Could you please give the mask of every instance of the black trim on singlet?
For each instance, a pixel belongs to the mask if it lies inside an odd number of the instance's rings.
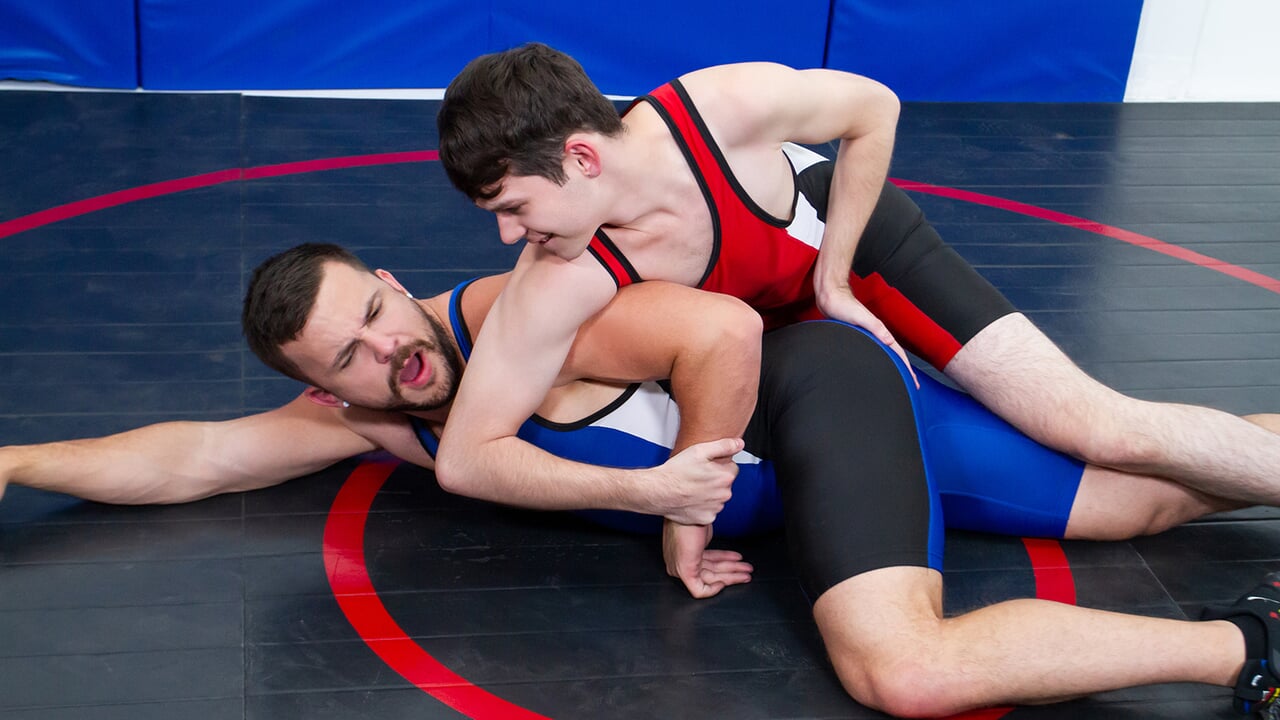
[[[834,173],[834,162],[830,160],[823,160],[815,163],[806,168],[797,175],[796,186],[799,194],[804,196],[809,203],[816,211],[818,220],[825,223],[831,185]]]
[[[463,282],[456,286],[450,298],[449,305],[449,319],[454,337],[464,361],[469,359],[474,342],[473,337],[461,309],[461,301],[463,293],[479,278],[474,278]]]
[[[449,300],[449,317],[452,331],[464,360],[469,360],[474,341],[461,309],[462,294],[479,278],[473,278],[456,286]],[[570,431],[586,427],[612,412],[628,400],[639,388],[642,383],[635,383],[628,386],[619,396],[607,405],[582,419],[568,423],[556,423],[536,415],[531,416],[530,420],[542,426],[555,431]],[[424,450],[434,459],[439,442],[424,419],[409,415],[410,422]],[[621,263],[634,275],[634,271],[624,258]],[[601,233],[603,241],[612,246],[611,242]]]
[[[686,160],[702,193],[710,214],[713,232],[713,244],[706,269],[694,287],[701,288],[706,282],[718,262],[721,245],[721,229],[719,213],[706,179],[698,168],[697,161],[674,120],[657,99],[650,95],[645,95],[635,100],[631,107],[643,101],[649,104],[666,124],[670,133]]]
[[[779,228],[786,228],[792,220],[779,218],[770,214],[758,205],[740,184],[694,103],[678,79],[669,83],[683,104],[700,135],[700,138],[716,162],[722,175],[737,196],[754,216],[766,223]],[[797,202],[797,198],[794,192],[789,217],[794,218]],[[796,175],[794,167],[784,153],[792,174],[794,188]]]
[[[479,278],[472,278],[457,285],[449,299],[448,310],[450,329],[464,361],[469,359],[473,343],[472,335],[461,309],[462,294]],[[439,440],[431,429],[426,420],[412,415],[408,415],[411,426],[420,444],[430,457],[435,458],[439,447]]]
[[[600,242],[613,256],[625,272],[632,283],[644,282],[642,278],[624,254],[602,228],[597,228],[595,236]],[[596,259],[609,271],[610,277],[614,276],[612,269],[590,244],[588,248]],[[615,284],[621,287],[622,283],[619,278],[614,277]]]
[[[599,263],[606,273],[614,282],[617,289],[621,289],[622,283],[610,266],[594,246],[588,245],[587,252]]]
[[[579,420],[567,423],[561,423],[548,420],[537,414],[531,416],[530,420],[541,426],[554,431],[565,432],[577,430],[589,426],[610,414],[627,402],[641,387],[642,383],[633,383],[628,386],[619,396],[602,408]]]

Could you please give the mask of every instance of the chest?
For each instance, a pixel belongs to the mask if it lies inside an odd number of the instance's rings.
[[[606,227],[605,231],[631,263],[642,278],[694,285],[704,276],[719,244],[742,240],[743,230],[772,221],[788,221],[793,211],[796,188],[791,165],[780,150],[769,152],[724,152],[722,162],[710,167],[682,160],[664,179],[669,195],[663,208],[626,227]]]

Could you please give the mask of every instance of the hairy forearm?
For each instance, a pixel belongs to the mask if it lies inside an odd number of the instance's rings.
[[[303,399],[277,411],[223,422],[174,422],[152,425],[105,437],[0,448],[0,478],[11,483],[68,494],[90,500],[118,504],[166,504],[193,501],[221,493],[261,488],[318,470],[343,457],[373,448],[372,444],[338,425],[315,421]]]
[[[657,470],[631,470],[583,464],[554,456],[517,437],[504,437],[485,442],[473,447],[455,444],[442,450],[436,459],[437,478],[444,490],[469,497],[539,510],[608,509],[661,514],[664,509],[659,495],[660,483],[654,481]]]
[[[172,503],[194,500],[213,494],[211,471],[192,459],[200,447],[205,431],[201,423],[176,422],[150,426],[108,437],[0,448],[0,465],[12,483],[71,495],[100,502],[123,504]]]
[[[892,154],[897,116],[897,101],[886,98],[877,111],[881,117],[876,131],[855,138],[841,140],[830,190],[830,201],[826,229],[817,260],[815,282],[820,292],[828,288],[845,288],[859,240],[874,209],[887,175]]]

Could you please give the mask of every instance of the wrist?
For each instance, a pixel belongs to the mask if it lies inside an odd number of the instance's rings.
[[[11,447],[0,447],[0,498],[4,495],[8,485],[14,482],[17,475],[18,459],[16,454],[17,448]]]
[[[613,509],[649,515],[666,515],[666,509],[659,489],[665,481],[659,467],[622,470],[618,471],[615,496],[617,506]]]

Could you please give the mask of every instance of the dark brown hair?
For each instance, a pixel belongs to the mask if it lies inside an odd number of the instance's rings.
[[[310,383],[297,366],[282,353],[281,347],[299,336],[313,310],[326,263],[338,262],[368,273],[368,267],[352,253],[338,245],[323,243],[306,243],[277,254],[262,262],[254,271],[244,298],[241,320],[243,334],[250,349],[267,366],[291,378]]]
[[[576,60],[543,44],[532,43],[511,50],[480,56],[469,63],[447,87],[437,119],[440,138],[440,159],[453,185],[473,200],[494,198],[500,191],[499,181],[510,171],[513,175],[545,177],[561,185],[566,179],[563,168],[563,142],[574,132],[589,131],[611,136],[623,131],[617,108],[597,88]]]

